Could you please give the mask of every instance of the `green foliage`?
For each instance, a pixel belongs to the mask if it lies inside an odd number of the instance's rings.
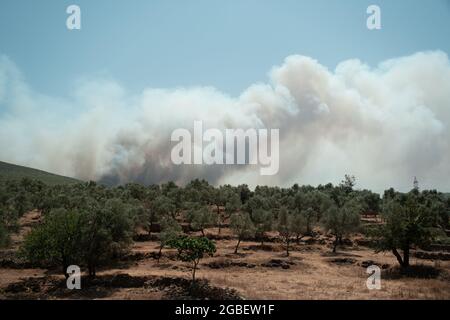
[[[343,203],[342,207],[335,205],[329,208],[325,214],[322,220],[323,225],[327,231],[334,235],[335,239],[333,247],[333,252],[336,252],[337,245],[341,242],[343,237],[348,234],[357,230],[360,225],[360,215],[362,208],[360,202],[355,199],[350,199]]]
[[[286,255],[289,256],[289,247],[291,238],[295,235],[296,228],[294,226],[294,221],[295,217],[286,207],[282,207],[279,212],[278,219],[277,229],[279,233],[281,238],[282,238],[286,245]]]
[[[229,185],[221,186],[217,189],[214,189],[213,194],[214,200],[212,201],[216,204],[218,217],[218,231],[220,235],[222,225],[226,220],[226,219],[230,218],[232,214],[236,212],[240,209],[242,205],[240,197],[234,188]],[[220,206],[224,206],[223,210],[220,210]]]
[[[239,212],[241,213],[236,213],[231,216],[231,221],[230,226],[233,232],[238,238],[238,241],[234,253],[237,253],[240,242],[244,239],[249,237],[253,237],[255,233],[255,227],[251,219],[249,214],[246,212]]]
[[[194,230],[199,231],[201,231],[202,235],[205,236],[204,230],[207,228],[215,225],[217,216],[206,207],[202,206],[202,207],[192,210],[191,222],[191,226]]]
[[[293,215],[291,222],[292,226],[292,230],[296,238],[296,241],[298,245],[300,239],[305,235],[309,233],[307,219],[305,218],[305,214],[300,213],[296,211]],[[308,209],[306,210],[311,210],[312,212],[312,209]]]
[[[212,187],[207,181],[195,179],[182,188],[171,182],[161,185],[144,186],[133,183],[113,188],[108,188],[94,182],[50,184],[28,178],[7,181],[0,179],[0,246],[8,244],[11,233],[17,231],[19,218],[28,211],[36,209],[42,212],[44,223],[35,229],[27,238],[23,251],[27,253],[30,259],[43,263],[62,266],[75,260],[76,264],[87,266],[93,276],[96,266],[108,264],[129,247],[132,233],[142,228],[151,231],[153,224],[160,223],[162,229],[159,237],[162,248],[182,233],[178,221],[182,213],[193,229],[201,231],[218,223],[219,227],[230,219],[230,225],[238,240],[235,250],[236,254],[241,240],[256,236],[262,243],[267,232],[276,229],[285,243],[288,255],[290,242],[294,237],[298,240],[305,235],[314,235],[314,228],[320,221],[327,231],[335,236],[334,251],[345,235],[359,229],[360,213],[379,212],[381,201],[379,195],[367,190],[356,190],[354,177],[347,176],[337,187],[332,184],[321,185],[317,187],[295,185],[289,188],[257,186],[253,193],[247,185]],[[389,189],[384,193],[382,209],[386,224],[371,233],[378,241],[378,250],[388,250],[405,252],[409,254],[409,247],[425,246],[434,239],[434,230],[449,228],[450,208],[450,197],[434,190],[420,192],[416,189],[406,196]],[[0,177],[3,168],[14,172],[17,168],[0,164]],[[449,239],[444,235],[439,235],[439,241],[445,243]],[[77,240],[79,251],[71,242]],[[57,231],[55,224],[64,227]],[[403,264],[409,259],[400,257]]]
[[[238,190],[240,197],[241,202],[242,204],[246,204],[247,201],[252,197],[252,193],[246,184],[241,184],[243,185],[238,186]]]
[[[132,225],[130,217],[129,207],[118,199],[110,199],[102,206],[98,206],[95,210],[83,212],[82,239],[80,245],[83,250],[83,262],[87,265],[90,276],[95,276],[97,266],[108,263],[126,250],[131,243],[132,233]]]
[[[256,209],[268,210],[270,207],[267,199],[262,197],[263,196],[256,195],[252,197],[246,202],[246,203],[244,207],[245,211],[249,212],[251,216]]]
[[[197,267],[201,259],[206,255],[213,256],[216,251],[216,247],[214,242],[204,237],[200,238],[190,237],[181,237],[179,238],[170,240],[168,244],[170,247],[178,250],[178,258],[182,261],[191,263],[193,272],[192,277],[192,281],[195,282],[195,276]]]
[[[366,213],[368,212],[379,213],[381,209],[381,200],[380,195],[372,192],[368,190],[363,190],[358,192],[357,196],[360,200],[363,207],[363,211]]]
[[[9,233],[7,229],[1,221],[0,224],[0,248],[1,248],[5,247],[9,245],[10,241]]]
[[[158,255],[158,261],[161,256],[162,250],[168,243],[177,239],[181,236],[182,232],[182,229],[179,223],[174,219],[172,217],[168,216],[161,219],[160,224],[161,228],[161,232],[159,233],[159,237],[160,247]]]
[[[133,200],[128,203],[129,208],[128,209],[130,220],[132,224],[134,230],[133,234],[136,234],[136,232],[138,228],[142,227],[150,232],[148,211],[145,210],[144,206],[140,201],[136,200]]]
[[[90,276],[95,276],[96,267],[102,264],[110,262],[126,249],[131,242],[131,222],[127,206],[118,199],[112,199],[100,204],[90,201],[91,210],[69,210],[62,208],[53,210],[45,216],[43,224],[34,229],[28,234],[22,247],[22,252],[24,256],[34,263],[58,265],[65,271],[69,264],[87,265]]]
[[[293,200],[294,204],[293,207],[298,210],[303,217],[306,225],[306,229],[305,234],[311,235],[313,228],[321,218],[324,213],[330,208],[332,204],[332,200],[324,193],[319,191],[313,190],[314,191],[302,192],[297,192]]]
[[[8,181],[3,184],[0,184],[0,247],[4,247],[10,244],[10,233],[18,231],[18,220],[24,213],[33,209],[33,203],[35,203],[40,189],[40,184],[28,179],[23,179],[19,181]]]
[[[64,209],[56,209],[46,216],[44,223],[31,231],[27,236],[21,250],[23,256],[33,263],[42,264],[58,265],[62,267],[63,274],[66,275],[66,270],[69,265],[79,263],[81,257],[82,251],[80,246],[82,242],[82,234],[81,230],[82,224],[82,216],[75,212]]]
[[[261,208],[253,210],[251,217],[251,218],[255,227],[255,233],[256,237],[260,239],[262,246],[264,242],[265,233],[271,231],[273,222],[273,215],[269,210],[259,209]]]
[[[342,180],[339,186],[346,194],[348,194],[352,192],[354,187],[356,184],[356,180],[355,176],[350,175],[346,174],[344,178],[344,180]]]
[[[153,201],[152,208],[153,212],[152,212],[157,218],[158,219],[167,215],[169,215],[175,218],[178,211],[177,206],[174,200],[167,196],[161,195],[163,196],[159,196]]]
[[[416,191],[412,191],[408,194],[392,193],[386,198],[383,204],[383,210],[382,214],[385,222],[382,226],[374,231],[374,235],[378,251],[391,251],[396,257],[400,265],[405,268],[409,267],[409,260],[410,250],[412,246],[423,247],[429,245],[442,232],[440,228],[440,221],[439,212],[436,208],[437,202],[428,203],[427,198],[422,196]],[[402,250],[403,256],[402,256],[398,250]]]
[[[228,198],[225,204],[225,212],[228,217],[231,217],[232,214],[236,212],[241,208],[241,204],[240,197],[236,194],[231,194]]]

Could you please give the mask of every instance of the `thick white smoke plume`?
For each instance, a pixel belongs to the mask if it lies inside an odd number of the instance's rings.
[[[316,185],[320,183],[339,182],[346,173],[356,175],[359,187],[381,191],[390,186],[406,191],[412,187],[413,176],[417,176],[423,188],[436,188],[447,192],[450,188],[450,63],[444,52],[421,52],[411,56],[385,61],[374,69],[357,60],[343,61],[332,72],[314,60],[303,56],[291,56],[270,72],[270,83],[253,84],[235,99],[211,87],[165,89],[147,89],[138,94],[130,94],[119,84],[110,80],[92,80],[79,83],[69,97],[51,97],[40,94],[29,87],[17,67],[7,57],[0,57],[0,160],[33,167],[79,178],[121,183],[132,181],[156,183],[172,180],[183,183],[193,178],[205,178],[215,184],[228,183],[232,184],[247,183],[251,186],[261,184],[289,186],[295,183]],[[260,176],[258,166],[173,166],[170,160],[170,133],[177,128],[192,129],[194,120],[203,120],[205,128],[280,128],[280,170],[278,175],[271,177]]]

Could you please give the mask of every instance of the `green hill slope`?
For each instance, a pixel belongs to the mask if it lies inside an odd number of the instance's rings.
[[[26,177],[27,178],[40,180],[48,185],[65,184],[77,183],[82,181],[76,179],[58,175],[50,173],[40,170],[30,168],[7,163],[0,161],[0,183],[7,180],[19,180]]]

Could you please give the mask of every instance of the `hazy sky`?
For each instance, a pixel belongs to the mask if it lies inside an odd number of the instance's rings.
[[[232,95],[237,95],[253,82],[266,81],[269,69],[291,54],[300,54],[313,57],[332,70],[342,60],[357,58],[373,66],[384,60],[426,50],[450,51],[450,6],[448,0],[316,0],[312,1],[292,0],[135,0],[131,1],[107,0],[39,0],[0,0],[0,53],[8,56],[18,65],[29,83],[42,93],[63,95],[70,91],[73,84],[78,78],[97,76],[112,77],[134,92],[147,87],[167,87],[201,85],[213,86]],[[69,32],[65,27],[66,9],[69,4],[78,4],[82,11],[82,30]],[[382,31],[370,32],[366,27],[366,8],[371,4],[378,4],[382,10]]]
[[[359,186],[380,192],[390,186],[407,192],[412,186],[413,177],[417,176],[422,188],[450,189],[450,2],[446,0],[313,0],[186,0],[182,1],[120,0],[85,0],[73,1],[51,0],[0,0],[0,160],[85,179],[127,182],[159,183],[170,180],[183,183],[193,178],[205,178],[214,184],[237,183],[280,185],[338,183],[346,173],[356,175]],[[203,120],[205,128],[280,128],[280,171],[276,176],[263,178],[253,166],[174,166],[170,160],[171,132],[178,128],[192,129],[194,120]],[[82,30],[69,31],[66,27],[66,9],[71,3],[81,6]],[[381,7],[382,30],[370,31],[366,28],[367,8],[371,3]]]

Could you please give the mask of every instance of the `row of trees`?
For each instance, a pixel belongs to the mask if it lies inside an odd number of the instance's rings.
[[[22,254],[31,261],[61,266],[64,270],[70,264],[86,265],[91,275],[95,275],[96,268],[111,261],[127,250],[133,235],[138,229],[145,229],[150,235],[159,225],[160,257],[165,246],[177,247],[176,242],[185,236],[181,223],[188,223],[189,229],[197,231],[206,236],[205,229],[216,225],[219,235],[223,226],[229,223],[237,238],[236,253],[241,241],[245,239],[255,239],[263,244],[268,232],[276,230],[286,246],[288,256],[291,241],[298,241],[306,235],[313,236],[317,226],[334,236],[333,251],[348,233],[354,232],[360,228],[360,214],[367,212],[382,212],[385,223],[369,231],[377,245],[377,250],[391,250],[402,266],[409,266],[409,251],[411,247],[425,245],[437,235],[437,231],[449,226],[450,199],[435,191],[419,192],[415,190],[407,194],[398,193],[391,189],[386,191],[382,200],[379,195],[366,190],[354,190],[355,179],[347,175],[339,186],[330,184],[317,187],[295,185],[290,188],[260,186],[251,191],[246,185],[234,186],[227,185],[215,188],[203,180],[195,180],[182,188],[171,182],[163,185],[142,186],[136,183],[109,189],[93,182],[81,184],[54,186],[46,186],[39,182],[28,180],[13,182],[0,186],[0,241],[7,242],[8,235],[17,225],[17,219],[25,212],[32,209],[39,209],[44,217],[43,223],[28,235],[22,249]]]
[[[295,239],[297,243],[305,236],[311,236],[315,227],[319,225],[323,227],[324,231],[334,235],[333,252],[336,252],[337,245],[342,242],[342,238],[346,235],[357,230],[360,225],[360,214],[364,212],[366,203],[364,198],[353,190],[353,179],[347,176],[338,189],[334,189],[332,194],[316,190],[309,190],[305,192],[298,192],[293,195],[287,195],[284,199],[284,204],[276,210],[270,211],[263,197],[256,196],[250,199],[247,206],[244,206],[243,210],[231,216],[231,227],[239,239],[235,249],[236,253],[240,242],[244,239],[255,236],[263,241],[266,232],[277,231],[279,235],[285,244],[287,256],[289,253],[290,243]]]

